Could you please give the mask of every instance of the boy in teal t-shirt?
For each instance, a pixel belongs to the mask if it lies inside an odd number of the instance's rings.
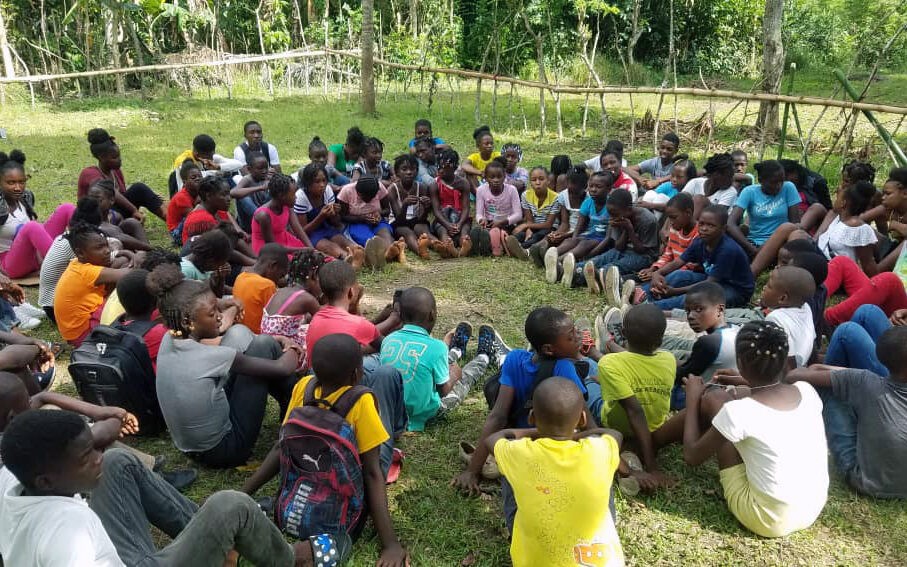
[[[404,325],[402,329],[392,333],[383,340],[380,354],[381,364],[394,367],[401,373],[403,380],[403,395],[410,431],[423,431],[428,420],[459,405],[475,383],[484,373],[490,361],[496,357],[497,352],[484,347],[483,334],[497,336],[492,329],[484,327],[479,331],[480,346],[475,359],[461,369],[456,363],[465,350],[471,330],[468,324],[462,322],[447,340],[451,344],[429,336],[437,320],[435,297],[428,289],[414,286],[403,291],[399,300],[400,316]]]

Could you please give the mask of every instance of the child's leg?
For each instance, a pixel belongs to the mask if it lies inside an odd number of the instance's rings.
[[[776,263],[778,251],[788,239],[798,228],[794,223],[785,223],[780,226],[764,244],[760,247],[758,252],[751,262],[751,270],[754,276],[757,276]]]
[[[891,315],[895,310],[907,308],[907,293],[899,276],[891,272],[885,272],[871,278],[869,283],[840,303],[825,310],[825,319],[831,325],[838,325],[850,320],[862,305],[878,305],[886,315]]]
[[[633,275],[652,264],[652,258],[641,255],[632,250],[626,250],[619,255],[619,257],[611,264],[617,266],[621,276]]]
[[[473,387],[476,383],[484,374],[490,362],[487,354],[478,354],[468,363],[461,369],[457,366],[456,361],[449,356],[451,376],[455,373],[459,374],[459,378],[453,388],[447,395],[442,398],[439,413],[444,413],[449,411],[457,406],[466,398]]]
[[[541,230],[537,230],[532,233],[532,235],[523,239],[522,244],[523,248],[529,248],[533,245],[544,240],[545,238],[551,231],[550,229],[543,229]]]
[[[43,224],[45,230],[52,239],[64,233],[76,209],[75,205],[68,203],[62,203],[55,210]]]
[[[667,284],[674,288],[686,287],[705,280],[708,277],[703,273],[696,272],[689,270],[676,270],[665,277]],[[650,284],[647,284],[642,287],[646,292],[649,300],[653,302],[663,310],[682,309],[684,305],[685,296],[681,295],[668,298],[661,298],[653,295],[650,288]]]
[[[137,208],[145,207],[148,211],[165,221],[166,216],[162,206],[163,202],[161,198],[149,187],[143,183],[133,183],[126,191],[124,196]]]
[[[902,248],[906,244],[902,241],[899,245],[895,246],[893,250],[888,253],[878,264],[878,269],[883,272],[889,271],[893,271]]]
[[[818,228],[827,213],[827,209],[819,203],[814,203],[808,207],[807,211],[801,216],[800,224],[803,229],[807,231],[811,231],[816,228]]]
[[[600,242],[599,240],[589,239],[584,239],[580,238],[576,243],[571,252],[577,260],[585,259],[588,255]]]
[[[830,387],[815,387],[823,403],[823,418],[829,450],[833,458],[838,471],[845,477],[857,467],[857,420],[855,412],[850,404],[835,397]]]
[[[138,240],[145,242],[149,242],[143,225],[137,220],[133,218],[128,218],[121,221],[119,228],[126,234]]]
[[[382,221],[377,225],[373,228],[373,234],[381,238],[386,241],[388,245],[393,244],[395,241],[392,235],[393,233],[393,228],[387,223]]]
[[[504,238],[506,237],[506,233],[503,229],[497,228],[493,228],[488,231],[491,241],[491,247],[492,255],[496,257],[504,256]]]
[[[371,355],[363,358],[363,365],[364,373],[361,383],[372,390],[378,403],[379,414],[385,429],[390,435],[390,439],[380,446],[380,461],[382,470],[386,475],[392,461],[394,444],[395,440],[406,430],[407,418],[403,397],[403,387],[401,373],[392,367],[380,364],[380,358],[376,355]]]
[[[568,237],[561,244],[557,246],[558,256],[562,256],[567,253],[572,251],[580,241],[578,238]]]
[[[419,252],[417,238],[415,233],[411,227],[401,225],[396,227],[394,231],[396,236],[399,238],[403,238],[407,246],[412,252],[417,253]]]
[[[888,376],[888,369],[880,363],[875,353],[876,345],[869,333],[859,324],[852,322],[845,322],[836,328],[831,338],[825,358],[825,363],[834,366],[869,370],[881,376]]]
[[[845,256],[837,256],[828,263],[828,274],[825,281],[825,285],[829,296],[834,295],[842,286],[848,295],[852,295],[870,283],[870,279],[853,260]]]
[[[357,244],[363,247],[367,241],[375,235],[375,233],[372,227],[366,223],[350,223],[348,226],[348,232],[352,240]]]
[[[0,259],[0,264],[7,275],[12,278],[17,278],[25,276],[39,269],[44,257],[52,243],[53,238],[49,235],[41,224],[35,221],[31,221],[21,226],[9,249]]]

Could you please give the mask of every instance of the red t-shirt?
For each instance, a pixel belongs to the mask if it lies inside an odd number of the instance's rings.
[[[98,166],[89,166],[82,170],[78,179],[77,186],[77,198],[85,197],[90,186],[95,182],[101,179],[113,179],[116,189],[121,193],[125,193],[126,187],[126,183],[121,169],[111,170],[109,177],[101,171]]]
[[[164,325],[159,323],[147,331],[143,337],[145,343],[155,372],[156,374],[156,366],[157,358],[163,336],[168,332],[167,327]],[[123,321],[124,326],[128,327],[133,321]]]
[[[313,347],[318,340],[327,335],[334,334],[346,334],[351,336],[364,346],[369,345],[381,336],[376,326],[363,317],[349,313],[345,310],[333,306],[327,305],[320,308],[311,321],[306,336],[307,356],[306,360],[311,362]]]
[[[189,213],[186,218],[183,228],[182,241],[184,245],[191,236],[199,235],[216,227],[221,220],[225,221],[229,221],[229,217],[226,211],[217,211],[217,219],[210,213],[206,210],[202,208],[197,208]]]
[[[185,217],[182,212],[188,209],[192,209],[195,204],[195,200],[184,187],[172,197],[168,204],[166,218],[166,222],[168,231],[173,231]]]

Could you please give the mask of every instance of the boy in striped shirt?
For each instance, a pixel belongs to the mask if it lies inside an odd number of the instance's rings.
[[[673,260],[679,259],[684,252],[698,235],[698,227],[694,217],[694,203],[690,195],[685,193],[678,193],[667,202],[665,212],[670,226],[665,246],[662,254],[650,267],[642,270],[638,273],[639,279],[644,282],[651,281],[653,273]],[[697,268],[697,264],[687,263],[680,269],[687,270],[693,270]],[[644,291],[638,286],[635,296],[644,297]]]

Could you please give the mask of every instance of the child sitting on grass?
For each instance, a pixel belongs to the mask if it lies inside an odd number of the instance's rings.
[[[333,183],[339,187],[350,183],[354,169],[359,161],[362,154],[362,147],[366,138],[360,128],[353,126],[347,130],[345,142],[341,144],[334,144],[329,147],[325,166]],[[314,138],[310,144],[310,159],[316,160],[311,157],[311,151],[316,141]],[[319,148],[315,146],[316,152],[320,152]]]
[[[738,369],[744,386],[711,388],[708,393],[701,377],[689,376],[685,381],[687,409],[678,416],[683,416],[683,455],[687,464],[697,466],[716,454],[724,494],[729,510],[747,529],[763,537],[781,537],[811,526],[822,511],[827,499],[829,482],[827,460],[828,448],[821,414],[822,402],[813,387],[803,381],[793,385],[785,384],[788,335],[779,325],[768,321],[753,321],[741,327],[735,342]],[[710,425],[703,431],[703,420]]]
[[[378,411],[379,403],[378,396],[387,395],[388,389],[379,384],[361,395],[344,418],[352,426],[361,463],[367,510],[373,521],[381,543],[381,553],[377,565],[389,566],[408,565],[407,554],[395,535],[387,504],[385,473],[382,469],[379,455],[382,444],[392,442],[391,433],[386,430]],[[306,391],[313,381],[317,384],[313,392],[314,398],[334,404],[353,387],[360,383],[363,376],[362,360],[356,340],[346,334],[329,334],[319,340],[312,350],[312,368],[314,375],[302,378],[294,389],[289,407],[284,418],[285,423],[294,408],[302,406]],[[349,533],[326,533],[311,536],[301,544],[308,548],[308,554],[333,559],[336,566],[346,560],[351,552],[352,542],[361,532],[367,516],[363,514],[358,525],[354,526]],[[252,495],[280,472],[280,449],[276,444],[253,475],[243,484],[242,492]],[[336,549],[336,556],[330,553]]]
[[[187,161],[180,169],[180,175],[184,182],[183,186],[170,200],[167,205],[166,224],[174,245],[179,246],[183,243],[183,230],[186,217],[195,207],[199,198],[199,188],[203,177],[199,166],[191,161]]]
[[[693,196],[696,207],[695,216],[698,220],[701,210],[710,205],[717,205],[725,207],[729,211],[734,205],[739,195],[734,185],[734,161],[730,154],[726,153],[712,155],[706,162],[704,166],[705,176],[695,178],[687,183],[683,191]]]
[[[105,450],[124,430],[123,420],[115,416],[89,428],[82,416],[72,412],[31,410],[20,415],[4,430],[0,451],[5,466],[0,472],[0,547],[7,565],[138,565],[143,563],[206,566],[223,565],[233,551],[256,565],[302,565],[302,543],[289,544],[249,496],[233,491],[221,491],[210,495],[200,508],[143,465],[133,453],[120,449]],[[168,536],[172,542],[158,551],[149,523]],[[89,492],[90,505],[80,496]]]
[[[472,136],[475,142],[477,151],[468,155],[461,165],[460,168],[470,186],[472,194],[476,195],[477,188],[484,182],[485,169],[492,161],[501,156],[500,152],[494,150],[494,139],[489,126],[484,125],[475,129]]]
[[[734,171],[733,184],[738,193],[744,188],[755,183],[755,177],[747,171],[748,165],[748,156],[746,152],[740,149],[736,149],[729,153],[733,161]]]
[[[281,245],[290,253],[312,245],[296,214],[291,214],[296,198],[297,186],[291,177],[281,174],[273,174],[268,183],[268,192],[271,198],[267,203],[257,209],[252,218],[252,249],[257,254],[266,243],[275,243]]]
[[[680,143],[679,137],[674,132],[667,132],[662,137],[658,145],[658,156],[645,160],[637,165],[633,165],[626,168],[626,172],[643,191],[653,190],[663,183],[670,181]],[[651,177],[648,179],[643,178],[647,173]]]
[[[205,178],[199,186],[199,204],[186,216],[183,228],[182,244],[185,245],[191,237],[200,235],[216,227],[222,221],[229,222],[240,236],[242,241],[247,241],[249,237],[239,226],[228,210],[230,205],[229,186],[222,178]],[[244,242],[244,246],[239,247],[239,251],[249,256],[254,256],[254,251]]]
[[[243,307],[243,322],[254,334],[262,334],[263,311],[277,291],[279,285],[287,276],[289,262],[286,251],[282,246],[275,243],[270,243],[263,246],[255,265],[251,271],[240,273],[237,277],[232,289],[234,299],[240,301]]]
[[[388,192],[375,176],[367,175],[358,178],[356,182],[344,186],[336,197],[340,207],[340,216],[342,221],[346,223],[349,236],[357,244],[365,247],[366,261],[371,268],[382,268],[387,261],[398,260],[401,264],[406,262],[405,250],[406,246],[402,239],[395,243],[392,236],[393,228],[386,220],[385,212],[388,208],[387,200]]]
[[[417,167],[416,180],[427,185],[433,182],[438,174],[438,160],[435,146],[430,138],[418,138],[416,142],[414,155],[417,159]]]
[[[251,230],[252,217],[257,209],[268,201],[268,182],[276,172],[269,169],[266,157],[261,152],[251,152],[249,160],[248,171],[230,191],[230,195],[236,203],[238,221],[245,230]]]
[[[510,184],[517,188],[518,191],[521,195],[526,189],[529,182],[529,172],[524,168],[518,166],[522,159],[522,150],[519,144],[513,143],[507,143],[502,146],[501,152],[501,156],[505,161],[505,182]]]
[[[543,242],[530,247],[530,257],[538,268],[544,267],[544,255],[549,247],[554,246],[558,248],[574,235],[576,226],[581,215],[580,211],[587,197],[587,186],[589,182],[589,177],[584,167],[577,166],[569,169],[567,173],[560,176],[565,178],[565,188],[558,193],[559,218],[556,229],[548,234]]]
[[[151,246],[142,223],[134,218],[123,218],[114,208],[116,191],[113,182],[109,180],[103,179],[94,183],[89,187],[86,196],[98,202],[102,218],[99,228],[109,237],[119,240],[123,248],[131,251],[150,250]]]
[[[866,222],[875,222],[881,235],[879,250],[881,259],[878,265],[881,272],[889,271],[894,269],[907,236],[907,167],[898,167],[891,170],[887,179],[882,188],[881,204],[873,207],[861,215]]]
[[[380,139],[373,137],[367,137],[362,144],[362,155],[358,163],[354,166],[351,179],[351,182],[355,182],[361,177],[365,175],[370,175],[375,177],[383,187],[388,188],[395,174],[389,161],[383,159],[383,154],[384,144]]]
[[[434,218],[432,228],[438,240],[433,249],[443,257],[464,257],[469,255],[472,247],[472,242],[469,236],[472,226],[470,212],[470,188],[465,178],[456,174],[459,158],[457,152],[451,149],[445,149],[438,158],[438,175],[429,187]]]
[[[639,193],[637,185],[633,179],[624,172],[622,168],[623,157],[622,144],[620,151],[614,147],[607,146],[600,156],[600,171],[606,172],[610,172],[614,178],[613,185],[614,189],[622,188],[630,192],[634,202],[638,199]]]
[[[263,130],[261,124],[253,119],[245,123],[243,127],[243,135],[246,140],[234,148],[233,157],[236,160],[242,162],[245,166],[242,170],[243,175],[247,173],[252,164],[252,153],[260,153],[265,157],[267,162],[267,168],[275,173],[282,173],[278,152],[276,146],[263,140]]]
[[[659,185],[653,190],[647,191],[639,201],[638,205],[653,212],[659,221],[667,206],[667,202],[676,195],[681,192],[689,181],[697,176],[696,165],[684,156],[679,156],[671,171],[669,180]]]
[[[546,252],[543,260],[547,269],[551,261],[561,259],[571,253],[575,259],[584,259],[593,250],[607,238],[610,215],[607,208],[607,199],[613,188],[614,177],[610,172],[601,171],[592,174],[588,181],[587,194],[580,205],[576,221],[570,237],[565,239],[555,248],[549,247]],[[581,181],[581,176],[572,174],[568,181],[572,185],[576,181]],[[546,269],[546,278],[549,283],[556,283],[557,279],[552,279],[553,275]]]
[[[623,565],[623,553],[608,505],[614,474],[619,465],[620,433],[604,429],[587,429],[583,394],[574,382],[553,376],[541,383],[534,392],[530,423],[535,429],[499,431],[486,438],[486,448],[495,455],[499,468],[512,487],[517,507],[510,552],[514,567],[538,565],[590,565],[613,566]]]
[[[661,256],[649,267],[639,271],[637,275],[640,281],[647,282],[651,280],[654,273],[664,266],[673,261],[679,259],[699,235],[698,226],[694,218],[694,205],[692,197],[685,193],[677,193],[667,201],[664,212],[668,220],[669,226],[668,236]],[[681,265],[680,270],[694,270],[697,266],[691,262]]]
[[[543,166],[536,166],[531,171],[529,178],[531,187],[521,195],[521,204],[523,211],[523,222],[514,228],[513,233],[505,238],[505,245],[512,257],[528,260],[529,256],[527,249],[537,243],[542,242],[545,238],[555,227],[560,211],[560,206],[557,193],[548,187],[548,172]]]
[[[364,249],[344,235],[345,228],[340,216],[340,206],[336,201],[335,190],[329,185],[327,172],[322,164],[312,162],[297,172],[297,189],[293,212],[297,217],[313,246],[323,253],[338,259],[350,261],[358,270],[364,262]]]
[[[553,156],[550,163],[549,176],[549,187],[559,193],[567,189],[567,175],[574,167],[569,156],[561,154]],[[582,166],[577,166],[578,169],[582,169],[585,173],[586,168]]]
[[[519,349],[508,351],[500,364],[500,386],[492,408],[487,417],[471,459],[465,471],[453,479],[452,484],[457,488],[471,495],[478,495],[480,491],[478,483],[483,467],[489,454],[487,439],[493,434],[507,428],[525,428],[530,426],[528,419],[534,394],[539,383],[552,376],[562,377],[574,383],[585,397],[587,391],[584,382],[587,376],[579,376],[576,363],[580,358],[579,352],[581,343],[572,318],[562,311],[551,307],[541,307],[532,311],[526,319],[524,331],[533,351]],[[513,494],[505,478],[502,482],[505,521],[512,532],[515,510]],[[588,409],[583,408],[586,429],[592,429],[596,423]],[[494,348],[499,357],[502,351],[508,350],[501,340]],[[540,371],[548,375],[539,380]]]
[[[505,254],[504,240],[522,218],[519,193],[513,185],[505,183],[505,172],[503,160],[494,159],[485,166],[485,182],[476,189],[476,213],[475,218],[477,226],[472,229],[470,236],[474,246],[473,253],[485,256],[492,255],[498,257]]]
[[[728,214],[727,208],[721,205],[708,205],[700,214],[697,227],[699,234],[681,255],[652,273],[651,283],[643,286],[650,300],[664,310],[680,308],[684,305],[684,296],[693,284],[703,281],[713,281],[724,287],[727,307],[742,307],[747,305],[755,286],[755,281],[749,269],[749,259],[739,244],[726,234]],[[679,269],[690,262],[702,266],[703,272]]]
[[[676,360],[670,352],[660,349],[666,326],[665,316],[657,306],[646,304],[633,307],[624,315],[623,332],[628,350],[606,354],[598,362],[599,389],[590,385],[589,400],[591,411],[599,417],[603,426],[609,427],[634,440],[634,445],[641,457],[642,470],[633,470],[638,459],[633,455],[631,468],[632,474],[642,488],[649,490],[669,484],[669,480],[660,472],[656,458],[656,444],[652,439],[660,434],[658,430],[667,420],[676,370]],[[612,351],[619,347],[612,344]]]
[[[907,326],[891,326],[884,314],[875,305],[866,305],[860,309],[852,322],[844,323],[837,328],[832,342],[848,344],[855,355],[843,359],[830,344],[826,365],[815,365],[790,371],[785,380],[790,383],[802,381],[814,386],[822,399],[826,433],[836,467],[848,485],[859,493],[878,498],[907,498],[907,489],[901,481],[907,457],[907,448],[902,440],[907,436],[907,379],[905,375],[904,345],[907,338]],[[867,364],[870,355],[875,355],[871,363]]]
[[[96,226],[81,224],[71,228],[67,236],[76,258],[71,261],[57,284],[54,299],[54,311],[61,336],[74,347],[78,347],[99,322],[105,301],[112,287],[130,271],[126,268],[110,268],[111,258],[107,238]]]
[[[396,178],[388,190],[388,201],[390,208],[389,220],[397,237],[402,238],[410,250],[424,259],[429,259],[428,250],[437,239],[430,232],[428,216],[431,210],[431,198],[428,186],[416,180],[418,165],[417,159],[409,153],[395,158],[394,167]]]
[[[420,139],[427,139],[431,141],[435,150],[439,152],[443,151],[449,147],[442,138],[434,136],[431,122],[427,119],[417,119],[414,125],[414,137],[408,143],[409,152],[413,154],[417,152],[415,147]]]
[[[761,307],[772,310],[765,319],[778,325],[787,332],[790,349],[788,353],[788,368],[802,367],[809,363],[815,346],[816,331],[811,309],[807,302],[815,293],[816,287],[812,275],[805,269],[791,265],[779,267],[773,270],[762,292],[760,303]]]
[[[296,382],[295,374],[301,355],[298,345],[286,338],[255,335],[246,327],[234,324],[222,335],[222,315],[218,300],[207,285],[183,278],[176,266],[161,265],[147,277],[148,290],[159,298],[159,310],[170,332],[164,335],[158,355],[156,388],[161,409],[176,448],[194,460],[215,468],[228,468],[243,465],[251,455],[265,416],[268,394],[275,398],[285,413],[291,391]]]
[[[230,287],[226,285],[226,280],[231,270],[229,262],[232,251],[232,246],[228,236],[219,230],[211,230],[192,240],[189,245],[189,254],[181,259],[180,268],[183,276],[187,279],[206,283],[219,298],[232,292]]]

